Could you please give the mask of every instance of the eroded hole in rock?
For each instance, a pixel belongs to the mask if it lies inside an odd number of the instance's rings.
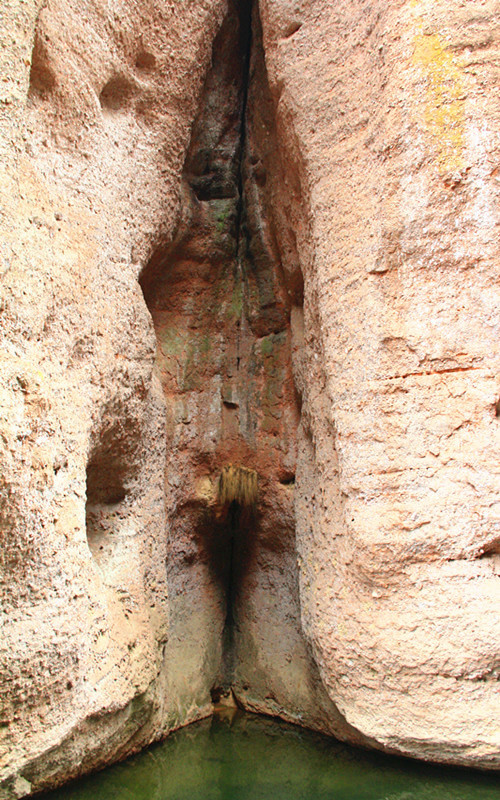
[[[292,37],[295,33],[299,31],[302,26],[302,22],[298,20],[291,20],[286,27],[283,34],[283,38],[288,38]]]
[[[111,455],[104,454],[93,457],[88,466],[87,473],[87,499],[105,505],[114,505],[123,501],[126,495],[126,491],[124,485],[124,470],[117,468]]]
[[[28,96],[31,100],[35,98],[46,99],[56,87],[56,79],[54,71],[51,66],[46,42],[39,32],[36,32],[31,60],[30,76],[29,85]]]
[[[103,110],[113,112],[119,111],[127,107],[132,97],[135,93],[135,87],[124,75],[115,75],[105,84],[100,93],[99,98],[100,103]]]
[[[87,467],[86,492],[87,496],[86,507],[86,529],[89,548],[100,567],[104,570],[112,548],[116,542],[112,540],[116,534],[127,499],[127,482],[131,474],[130,452],[125,444],[120,444],[116,429],[110,428],[100,439],[91,452]]]
[[[214,43],[212,67],[207,76],[184,165],[181,216],[173,241],[159,243],[141,276],[141,286],[154,323],[157,340],[156,370],[165,396],[168,420],[166,429],[168,458],[165,476],[165,491],[168,514],[168,572],[171,634],[167,651],[170,678],[177,700],[171,723],[183,723],[182,709],[195,697],[218,697],[232,690],[241,704],[267,697],[284,706],[294,702],[295,685],[308,658],[300,630],[295,545],[293,480],[295,475],[296,433],[300,417],[300,402],[292,375],[292,308],[302,304],[303,286],[299,268],[284,272],[269,206],[275,167],[280,158],[274,131],[274,107],[267,84],[258,17],[249,2],[233,1]],[[291,231],[289,248],[295,247]]]
[[[149,72],[153,71],[157,65],[157,60],[154,54],[142,47],[141,47],[138,52],[136,56],[135,64],[136,68],[142,71]]]

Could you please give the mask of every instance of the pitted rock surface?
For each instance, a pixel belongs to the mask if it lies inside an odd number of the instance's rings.
[[[192,2],[28,0],[2,4],[0,22],[7,45],[0,50],[0,142],[2,318],[0,520],[1,527],[0,762],[4,797],[20,797],[124,757],[181,725],[212,712],[211,690],[233,691],[239,703],[359,743],[424,759],[490,768],[499,766],[500,385],[498,247],[500,101],[497,89],[500,34],[497,3],[450,0],[255,1],[252,7],[222,0]],[[217,506],[217,479],[226,464],[241,465],[258,473],[259,501],[255,518],[239,521],[230,635],[227,629],[229,515]]]

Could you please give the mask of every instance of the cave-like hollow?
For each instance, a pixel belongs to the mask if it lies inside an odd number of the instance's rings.
[[[270,200],[276,189],[280,161],[275,126],[275,111],[267,80],[258,12],[247,0],[233,0],[213,46],[212,66],[207,76],[184,165],[180,220],[173,240],[159,243],[141,276],[141,287],[154,324],[157,342],[155,372],[162,386],[167,410],[167,461],[165,475],[169,561],[170,635],[167,651],[168,693],[176,698],[169,723],[184,724],[194,703],[202,706],[208,691],[214,700],[230,697],[245,707],[297,720],[319,685],[309,650],[301,632],[295,542],[294,500],[297,430],[300,420],[300,400],[293,381],[291,318],[302,317],[303,281],[298,268],[285,278]],[[250,475],[256,495],[248,501],[238,488],[225,497],[220,485],[229,470],[237,484]]]

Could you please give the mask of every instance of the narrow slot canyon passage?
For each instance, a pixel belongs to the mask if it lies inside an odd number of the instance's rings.
[[[490,3],[286,2],[282,0],[133,0],[26,0],[5,4],[0,143],[2,150],[2,412],[0,481],[2,620],[0,656],[0,800],[34,796],[116,763],[173,734],[154,795],[178,767],[183,791],[212,764],[227,792],[218,752],[203,761],[186,745],[188,772],[176,759],[176,730],[198,720],[200,732],[228,721],[228,764],[239,781],[237,723],[266,727],[265,715],[293,724],[292,740],[308,729],[356,746],[426,761],[489,770],[500,766],[499,596],[500,300],[498,294],[499,102],[495,76],[500,34]],[[154,750],[144,753],[137,792],[153,773]],[[286,770],[277,777],[281,792],[289,792]]]
[[[136,792],[162,796],[176,768],[184,795],[194,796],[187,779],[209,775],[208,795],[218,784],[231,796],[218,752],[191,749],[196,731],[179,732],[189,770],[176,757],[177,729],[199,721],[201,732],[228,723],[227,765],[238,780],[244,768],[255,796],[265,796],[254,780],[271,773],[264,760],[239,766],[237,724],[266,728],[270,716],[295,725],[290,738],[298,742],[307,729],[356,746],[410,758],[488,770],[499,768],[499,517],[500,387],[498,245],[500,96],[493,78],[500,40],[490,3],[286,2],[282,0],[134,0],[27,0],[6,4],[0,132],[3,197],[3,378],[1,401],[2,632],[0,652],[0,800],[35,796],[121,761],[173,734],[154,790],[145,785],[159,750],[144,752]],[[290,794],[286,769],[278,775],[279,791]]]
[[[157,340],[156,370],[167,402],[167,461],[165,483],[168,519],[170,637],[167,652],[171,726],[187,722],[211,702],[232,694],[247,707],[293,718],[311,703],[303,697],[319,690],[313,663],[300,629],[294,522],[294,482],[300,403],[292,376],[290,317],[293,309],[300,314],[303,288],[300,276],[286,283],[267,206],[266,185],[270,167],[276,159],[273,107],[267,84],[258,15],[247,1],[231,3],[229,13],[214,43],[212,67],[208,75],[184,166],[181,217],[174,240],[157,248],[141,278],[141,286],[154,323]],[[223,480],[234,484],[224,498]]]

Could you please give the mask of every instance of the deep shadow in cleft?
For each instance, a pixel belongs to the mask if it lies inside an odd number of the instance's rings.
[[[252,3],[229,0],[228,13],[214,42],[212,60],[193,125],[182,176],[182,208],[176,233],[169,241],[159,241],[140,279],[157,337],[156,373],[163,390],[167,412],[167,461],[165,475],[169,561],[168,566],[171,639],[169,658],[188,699],[202,672],[215,700],[236,686],[251,683],[241,671],[252,672],[257,659],[251,647],[262,648],[260,613],[272,627],[269,607],[289,620],[297,613],[293,520],[294,440],[300,414],[291,369],[290,308],[297,303],[297,291],[286,286],[265,191],[266,175],[278,159],[274,147],[274,114],[265,76],[258,15],[254,13],[255,37],[252,44]],[[256,74],[264,89],[253,86]],[[265,159],[260,153],[263,141],[267,147]],[[195,703],[203,706],[201,689]]]

